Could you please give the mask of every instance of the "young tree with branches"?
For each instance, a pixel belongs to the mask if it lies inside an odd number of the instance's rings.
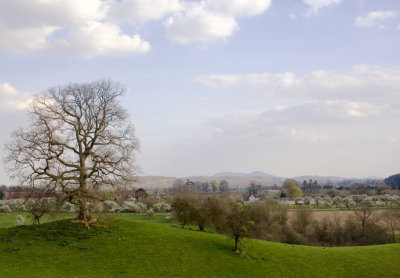
[[[25,185],[45,188],[49,191],[61,192],[68,201],[79,206],[79,213],[76,220],[84,222],[87,227],[92,219],[88,207],[88,202],[97,197],[91,189],[93,185],[129,185],[134,181],[135,166],[134,155],[138,147],[138,142],[134,134],[134,129],[125,110],[120,104],[119,99],[126,91],[125,87],[110,80],[100,80],[89,83],[75,83],[49,89],[45,92],[34,97],[30,108],[31,124],[27,130],[19,129],[12,134],[13,141],[7,145],[8,153],[6,164],[12,178],[20,178],[20,182]]]

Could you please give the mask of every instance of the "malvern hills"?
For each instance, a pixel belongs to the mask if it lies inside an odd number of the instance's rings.
[[[306,180],[315,180],[320,184],[330,184],[334,186],[337,186],[344,183],[349,184],[357,182],[362,183],[369,182],[373,180],[380,181],[384,179],[380,177],[374,177],[358,178],[352,177],[350,178],[335,176],[301,175],[303,176],[287,177],[278,176],[259,171],[254,171],[249,173],[235,172],[220,172],[210,176],[191,176],[181,177],[159,176],[139,176],[137,183],[138,186],[149,188],[167,188],[172,186],[175,180],[179,178],[183,180],[198,181],[227,180],[231,188],[238,188],[247,187],[252,180],[255,180],[265,186],[273,186],[275,185],[280,186],[287,179],[292,179],[300,183]]]

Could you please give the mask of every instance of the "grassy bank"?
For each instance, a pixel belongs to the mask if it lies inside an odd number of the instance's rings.
[[[333,277],[400,277],[400,244],[360,247],[323,248],[304,246],[298,246],[254,240],[243,241],[240,254],[234,254],[232,250],[233,240],[223,235],[200,232],[163,224],[121,219],[104,218],[88,232],[81,224],[73,224],[69,221],[65,220],[15,228],[0,229],[0,261],[1,277],[162,277]],[[160,216],[155,222],[164,220]]]

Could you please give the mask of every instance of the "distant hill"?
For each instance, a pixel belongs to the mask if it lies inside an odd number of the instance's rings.
[[[139,176],[137,181],[134,185],[135,188],[140,188],[140,187],[148,189],[161,188],[168,188],[172,187],[173,183],[177,178],[175,177],[155,176]]]
[[[212,175],[215,177],[235,177],[233,176],[242,177],[253,177],[255,178],[260,177],[264,177],[281,180],[286,178],[272,175],[259,171],[254,171],[250,173],[231,172],[223,172]]]
[[[268,174],[261,171],[255,171],[250,173],[232,172],[221,172],[211,176],[197,176],[179,177],[179,178],[185,181],[188,179],[192,181],[210,182],[213,180],[219,181],[224,180],[228,181],[231,188],[244,188],[248,187],[251,181],[255,180],[259,182],[263,185],[271,186],[275,185],[280,186],[288,178]],[[378,177],[358,178],[349,178],[333,176],[304,175],[290,178],[300,183],[304,181],[315,180],[321,185],[330,184],[337,186],[340,184],[348,185],[352,183],[367,183],[376,180],[384,180]],[[174,182],[178,177],[152,176],[140,176],[134,186],[136,188],[142,187],[147,189],[166,188],[172,187]]]
[[[200,176],[178,177],[185,181],[188,179],[192,181],[210,182],[213,180],[219,181],[224,180],[228,181],[231,188],[244,188],[248,187],[251,181],[255,180],[259,182],[263,185],[271,186],[277,184],[279,187],[286,178],[278,177],[260,172],[255,172],[247,174],[226,172],[224,173],[220,173],[213,176]],[[140,176],[134,186],[136,188],[142,187],[146,189],[167,188],[172,187],[174,181],[179,178],[177,177],[151,176]]]

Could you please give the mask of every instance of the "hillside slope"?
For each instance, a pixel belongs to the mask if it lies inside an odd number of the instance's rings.
[[[93,226],[92,230],[86,231],[81,224],[73,224],[66,220],[43,224],[6,229],[0,229],[0,277],[178,277],[400,277],[400,244],[377,246],[359,247],[323,248],[304,246],[297,246],[247,239],[241,247],[241,254],[233,254],[232,249],[233,241],[223,235],[195,231],[169,225],[135,221],[107,219],[100,222],[101,226]]]

